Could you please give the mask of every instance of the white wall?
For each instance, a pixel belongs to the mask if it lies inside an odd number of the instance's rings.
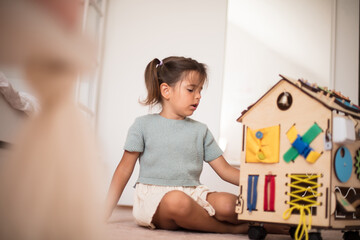
[[[190,57],[207,64],[209,69],[209,86],[204,90],[200,106],[193,118],[206,123],[217,139],[219,135],[221,98],[222,92],[222,84],[226,22],[227,0],[150,0],[110,0],[109,4],[104,59],[99,115],[99,133],[104,149],[104,156],[108,167],[109,179],[120,160],[123,152],[123,147],[128,129],[136,117],[147,113],[149,108],[139,105],[138,100],[146,96],[143,74],[147,63],[154,58],[161,59],[171,55],[176,55]],[[129,181],[125,192],[120,200],[120,204],[132,204],[133,195],[132,186],[136,183],[137,173]],[[224,186],[210,180],[207,184],[221,189]],[[211,175],[205,179],[214,179],[207,167],[204,175]]]
[[[225,139],[228,144],[224,155],[228,160],[239,162],[242,137],[242,125],[235,121],[245,109],[257,100],[280,79],[279,74],[281,74],[295,78],[304,78],[321,86],[336,87],[356,102],[358,98],[359,30],[359,4],[357,0],[342,1],[316,0],[291,1],[285,0],[269,0],[265,1],[257,0],[229,0],[229,4],[224,77],[224,89],[221,118],[221,138]]]
[[[350,98],[355,104],[359,104],[359,53],[359,0],[345,0],[347,1],[337,0],[336,3],[336,25],[335,48],[335,64],[334,73],[335,79],[334,84],[334,88]]]

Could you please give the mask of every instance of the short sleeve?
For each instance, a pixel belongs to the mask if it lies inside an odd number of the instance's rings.
[[[143,135],[142,126],[140,119],[136,119],[132,126],[129,129],[127,137],[125,142],[124,149],[130,152],[143,152],[144,150],[144,139]]]
[[[204,139],[204,160],[207,162],[209,162],[216,159],[222,155],[223,153],[223,152],[218,145],[215,140],[212,134],[208,128],[206,131],[206,133]]]

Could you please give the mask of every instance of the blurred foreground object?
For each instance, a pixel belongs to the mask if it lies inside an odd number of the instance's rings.
[[[76,19],[73,15],[81,13],[82,1],[76,0],[0,0],[0,31],[1,35],[0,42],[0,65],[23,65],[27,62],[36,59],[59,60],[76,67],[80,70],[88,70],[95,65],[95,53],[93,44],[81,33],[80,15]]]
[[[6,77],[1,71],[0,73],[0,93],[4,98],[10,105],[13,108],[26,113],[29,116],[39,111],[39,107],[37,101],[34,97],[29,94],[24,92],[20,92],[15,90],[12,85]]]
[[[86,70],[91,70],[93,59],[89,42],[80,33],[68,20],[75,19],[65,11],[76,2],[80,5],[80,1],[38,0],[0,0],[0,65],[20,66],[24,73],[25,79],[33,89],[40,104],[40,111],[29,118],[11,150],[10,157],[1,163],[0,172],[0,239],[87,239],[104,239],[103,232],[102,211],[103,207],[101,164],[94,134],[90,126],[78,108],[74,97],[76,81],[80,73]],[[64,8],[56,8],[62,4]]]

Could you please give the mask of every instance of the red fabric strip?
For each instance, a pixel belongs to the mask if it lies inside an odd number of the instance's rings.
[[[265,176],[264,193],[264,211],[275,211],[274,204],[275,206],[275,175],[267,175]],[[270,188],[270,193],[268,192],[268,188]]]

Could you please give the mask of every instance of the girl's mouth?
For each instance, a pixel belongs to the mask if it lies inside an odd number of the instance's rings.
[[[191,105],[195,110],[197,108],[199,104],[193,104]]]

